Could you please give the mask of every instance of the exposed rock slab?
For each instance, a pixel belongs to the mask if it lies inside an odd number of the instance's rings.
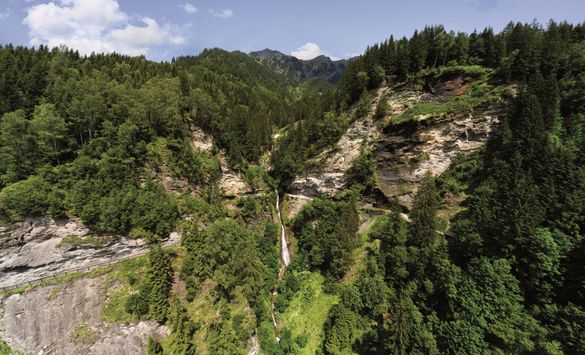
[[[213,145],[213,140],[212,136],[204,132],[201,128],[197,127],[192,127],[191,132],[191,147],[207,152],[211,152]]]
[[[462,112],[436,121],[431,117],[419,122],[407,122],[403,124],[388,127],[384,132],[384,138],[377,143],[375,152],[379,177],[379,186],[386,196],[394,198],[402,205],[408,208],[412,207],[412,200],[418,188],[418,183],[427,171],[436,176],[446,171],[455,157],[461,152],[477,149],[483,145],[498,122],[499,110],[495,108],[482,108],[467,112]]]
[[[115,261],[124,258],[143,254],[147,251],[147,247],[143,241],[124,237],[112,236],[106,239],[105,244],[95,245],[82,243],[73,245],[63,242],[66,237],[73,236],[84,238],[90,233],[80,220],[76,219],[62,220],[57,220],[47,217],[31,218],[13,225],[0,227],[0,288],[31,281],[39,278],[62,274],[63,272],[77,268],[88,267]],[[177,243],[181,236],[177,233],[171,233],[170,238],[163,244],[167,245]]]
[[[378,138],[380,133],[374,121],[374,117],[375,108],[383,97],[388,93],[388,88],[382,87],[377,93],[371,104],[371,109],[369,113],[363,117],[356,119],[341,137],[333,151],[325,151],[318,158],[322,160],[321,168],[317,171],[309,173],[294,180],[289,187],[289,191],[294,194],[314,197],[322,194],[331,196],[335,194],[346,187],[348,180],[347,172],[351,167],[353,161],[359,156],[361,147],[364,143],[373,142]]]
[[[225,154],[222,150],[218,155],[221,166],[222,175],[218,183],[219,186],[222,190],[224,195],[228,197],[235,197],[251,193],[252,190],[244,181],[240,173],[230,168]],[[205,152],[212,153],[213,143],[213,137],[197,127],[191,129],[191,146],[194,148],[199,149]]]
[[[27,354],[47,353],[64,354],[144,354],[148,335],[158,339],[168,335],[167,328],[154,322],[142,322],[131,324],[107,324],[102,318],[102,309],[107,297],[103,286],[104,276],[95,278],[81,278],[66,284],[37,288],[23,294],[16,294],[0,300],[0,338],[7,342],[12,348],[20,350]],[[81,337],[72,336],[73,332],[81,326],[86,326],[88,330],[87,336]]]
[[[224,196],[231,197],[235,197],[244,195],[252,193],[252,189],[245,183],[240,173],[230,168],[224,153],[223,152],[219,154],[219,158],[221,165],[222,176],[219,181],[219,185],[223,192]]]
[[[313,200],[313,198],[302,195],[286,194],[284,198],[283,219],[290,220],[294,218],[306,204]]]

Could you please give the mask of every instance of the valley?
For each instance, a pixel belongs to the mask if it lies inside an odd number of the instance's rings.
[[[0,64],[8,63],[0,81],[0,167],[0,353],[111,354],[262,354],[497,353],[556,354],[585,352],[583,268],[585,197],[584,105],[585,33],[583,26],[552,22],[546,27],[517,23],[496,34],[491,28],[469,34],[449,32],[442,26],[429,26],[407,38],[390,38],[347,60],[334,60],[322,54],[306,61],[269,49],[248,54],[216,48],[162,62],[113,54],[82,55],[69,49],[0,47]],[[10,75],[20,80],[18,87],[7,84]]]

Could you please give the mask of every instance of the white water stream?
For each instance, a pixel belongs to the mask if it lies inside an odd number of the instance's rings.
[[[278,190],[275,190],[276,196],[276,208],[278,216],[281,231],[280,235],[281,249],[281,258],[282,264],[279,272],[278,281],[283,277],[286,267],[290,264],[290,254],[288,248],[285,231],[285,227],[283,221],[281,213],[279,195]],[[271,308],[272,314],[271,313],[274,329],[275,327],[276,341],[279,342],[280,340],[279,331],[275,316],[275,301],[278,294],[277,286],[276,284],[272,296]]]
[[[290,256],[286,239],[285,230],[281,214],[280,205],[279,194],[277,190],[275,190],[276,194],[276,207],[278,215],[280,225],[281,229],[281,257],[284,264],[283,268],[281,268],[281,273],[284,272],[284,267],[285,269],[290,262]]]

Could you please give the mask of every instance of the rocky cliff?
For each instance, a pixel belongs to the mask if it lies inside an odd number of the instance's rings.
[[[129,324],[114,324],[105,322],[102,316],[102,309],[107,299],[108,287],[104,287],[104,276],[94,278],[86,277],[74,281],[47,287],[40,287],[22,294],[15,294],[0,300],[0,337],[13,349],[22,351],[26,354],[136,354],[145,353],[145,345],[149,336],[158,339],[168,336],[168,330],[154,322],[141,322]]]
[[[217,155],[220,163],[222,174],[218,184],[225,196],[231,198],[251,193],[252,189],[245,182],[239,172],[231,168],[228,163],[224,152],[220,151]],[[196,149],[212,154],[213,142],[213,137],[197,127],[193,127],[191,133],[191,146]]]
[[[50,277],[79,268],[91,268],[121,259],[144,254],[148,250],[144,241],[120,236],[93,236],[80,220],[74,219],[55,220],[47,217],[30,218],[17,224],[0,226],[0,288],[7,287],[35,280],[39,278]],[[163,243],[167,245],[178,243],[180,235],[172,232],[170,238]]]
[[[505,100],[495,95],[493,86],[487,94],[476,93],[478,87],[485,91],[486,82],[461,75],[440,80],[423,89],[424,85],[405,84],[394,86],[383,85],[370,102],[370,113],[354,121],[333,149],[323,152],[319,157],[319,169],[297,177],[292,183],[288,191],[296,197],[289,199],[292,211],[296,213],[304,201],[301,197],[332,196],[346,188],[352,183],[348,172],[354,159],[358,157],[362,144],[372,150],[375,156],[379,190],[389,199],[399,203],[406,209],[410,208],[420,180],[428,170],[435,176],[444,172],[459,153],[481,148],[505,111]],[[379,105],[385,105],[387,114],[382,118],[376,118],[374,113]]]
[[[374,111],[380,100],[387,92],[389,88],[382,88],[377,91],[377,95],[371,100],[370,107],[372,108],[368,114],[355,120],[349,127],[334,147],[321,153],[316,159],[320,162],[316,164],[320,168],[298,177],[291,183],[288,190],[292,194],[308,196],[314,197],[320,195],[333,195],[346,187],[349,182],[347,172],[350,168],[354,159],[358,157],[360,153],[360,149],[363,144],[370,144],[376,140],[379,136],[378,126],[375,122],[374,117]]]

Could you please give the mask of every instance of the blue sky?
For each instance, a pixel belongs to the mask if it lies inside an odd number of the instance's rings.
[[[216,47],[247,52],[268,47],[306,59],[321,54],[342,58],[362,53],[366,46],[383,40],[392,34],[396,37],[410,34],[428,24],[443,24],[449,30],[469,32],[489,25],[500,31],[509,21],[515,21],[548,23],[549,18],[577,23],[585,21],[585,0],[385,0],[343,0],[339,1],[307,0],[284,1],[220,0],[174,0],[156,1],[132,0],[0,0],[0,43],[56,46],[64,44],[83,53],[116,51],[131,55],[145,54],[149,59],[164,60],[179,55],[196,54],[206,47]]]

